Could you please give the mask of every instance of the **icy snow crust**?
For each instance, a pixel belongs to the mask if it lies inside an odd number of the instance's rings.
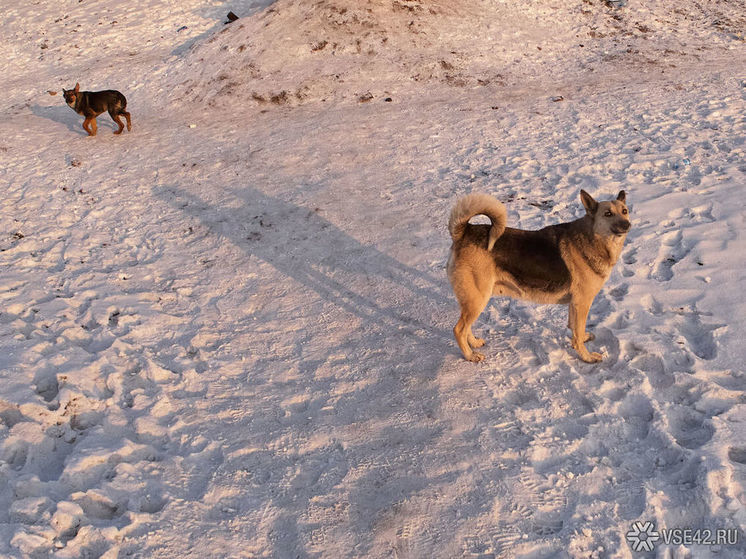
[[[637,557],[624,538],[634,521],[653,521],[658,528],[738,528],[742,537],[731,547],[657,545],[658,556],[740,558],[746,554],[746,398],[744,183],[746,179],[746,6],[743,1],[630,1],[617,10],[599,1],[247,1],[5,2],[0,30],[0,131],[0,548],[2,557],[479,557]],[[475,191],[492,193],[507,205],[510,226],[532,229],[582,216],[580,188],[604,199],[626,189],[633,225],[620,261],[591,309],[592,348],[606,356],[600,365],[582,364],[569,346],[565,309],[494,298],[474,328],[487,338],[485,363],[465,363],[450,333],[459,313],[445,275],[448,212],[460,195]],[[106,113],[98,119],[99,136],[89,139],[57,91],[79,81],[83,90],[120,89],[128,98],[134,130],[117,137]],[[224,27],[228,9],[242,18]]]

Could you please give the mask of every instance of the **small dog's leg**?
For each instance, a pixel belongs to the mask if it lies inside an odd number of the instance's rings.
[[[121,134],[124,128],[124,124],[119,117],[119,115],[111,115],[113,120],[115,121],[118,126],[118,130],[113,133],[115,134]]]
[[[82,126],[89,136],[91,136],[95,135],[95,133],[91,131],[90,127],[89,126],[90,122],[90,118],[85,118],[82,124]]]
[[[130,131],[131,131],[131,124],[130,113],[125,111],[122,111],[121,114],[125,117],[127,124],[127,130]]]
[[[584,344],[587,339],[585,329],[588,314],[590,307],[591,301],[577,301],[573,299],[570,304],[569,313],[569,317],[570,327],[572,331],[572,347],[576,350],[583,361],[590,363],[600,362],[603,358],[601,354],[596,352],[589,352],[586,348]]]

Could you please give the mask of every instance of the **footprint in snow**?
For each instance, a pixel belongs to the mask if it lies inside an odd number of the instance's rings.
[[[665,365],[663,359],[659,356],[654,354],[644,353],[639,355],[630,361],[630,366],[636,369],[647,376],[651,386],[656,389],[664,389],[670,387],[675,381],[674,375],[666,371]]]
[[[713,332],[721,328],[725,327],[725,325],[713,325],[703,324],[697,312],[691,312],[686,314],[679,324],[679,330],[686,340],[691,351],[698,357],[702,359],[709,360],[714,359],[717,355],[717,344]]]
[[[619,406],[619,413],[628,425],[632,426],[635,432],[635,436],[638,440],[642,440],[646,438],[650,430],[650,424],[654,418],[654,410],[649,398],[643,394],[630,394],[623,400]]]
[[[671,428],[671,432],[678,444],[682,447],[689,449],[696,449],[707,443],[712,437],[714,433],[714,428],[707,420],[703,414],[687,406],[677,406],[667,412],[668,422]]]
[[[43,398],[46,402],[50,402],[56,398],[59,392],[59,385],[56,373],[54,371],[42,370],[37,373],[34,379],[35,388],[34,388],[35,392]]]
[[[633,247],[624,253],[622,260],[624,264],[631,265],[637,263],[637,248]]]
[[[674,275],[673,266],[682,260],[689,253],[691,249],[685,245],[681,231],[675,231],[665,235],[662,241],[661,250],[659,254],[659,260],[652,273],[652,277],[660,282],[666,282],[671,280]]]
[[[728,458],[733,462],[737,464],[742,466],[746,466],[746,447],[731,447],[728,452]]]
[[[615,301],[620,302],[622,301],[629,290],[629,287],[627,283],[624,283],[615,288],[611,289],[609,293]]]

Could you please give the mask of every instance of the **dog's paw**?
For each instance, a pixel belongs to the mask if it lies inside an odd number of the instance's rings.
[[[485,339],[479,338],[474,337],[469,340],[469,344],[474,348],[482,347],[485,343]]]
[[[478,352],[472,352],[471,356],[467,358],[468,361],[475,362],[480,362],[484,360],[485,358],[484,354],[482,354]]]
[[[580,357],[584,362],[591,363],[597,363],[602,361],[603,357],[600,353],[596,352],[591,352],[586,355],[581,355]]]

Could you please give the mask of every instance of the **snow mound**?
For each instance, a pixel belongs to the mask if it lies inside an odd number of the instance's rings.
[[[580,0],[555,4],[539,0],[500,2],[481,0],[387,0],[383,1],[331,0],[318,1],[280,0],[258,15],[238,21],[196,44],[171,73],[171,85],[177,97],[222,105],[249,100],[257,104],[297,104],[308,101],[349,100],[364,102],[408,93],[422,95],[418,82],[462,88],[491,86],[510,87],[537,81],[584,80],[610,64],[637,72],[660,71],[689,56],[687,42],[695,40],[717,50],[743,40],[744,18],[741,2],[722,3],[705,11],[696,4],[680,3],[673,10],[663,1],[635,3],[634,9],[617,9],[603,2]]]

